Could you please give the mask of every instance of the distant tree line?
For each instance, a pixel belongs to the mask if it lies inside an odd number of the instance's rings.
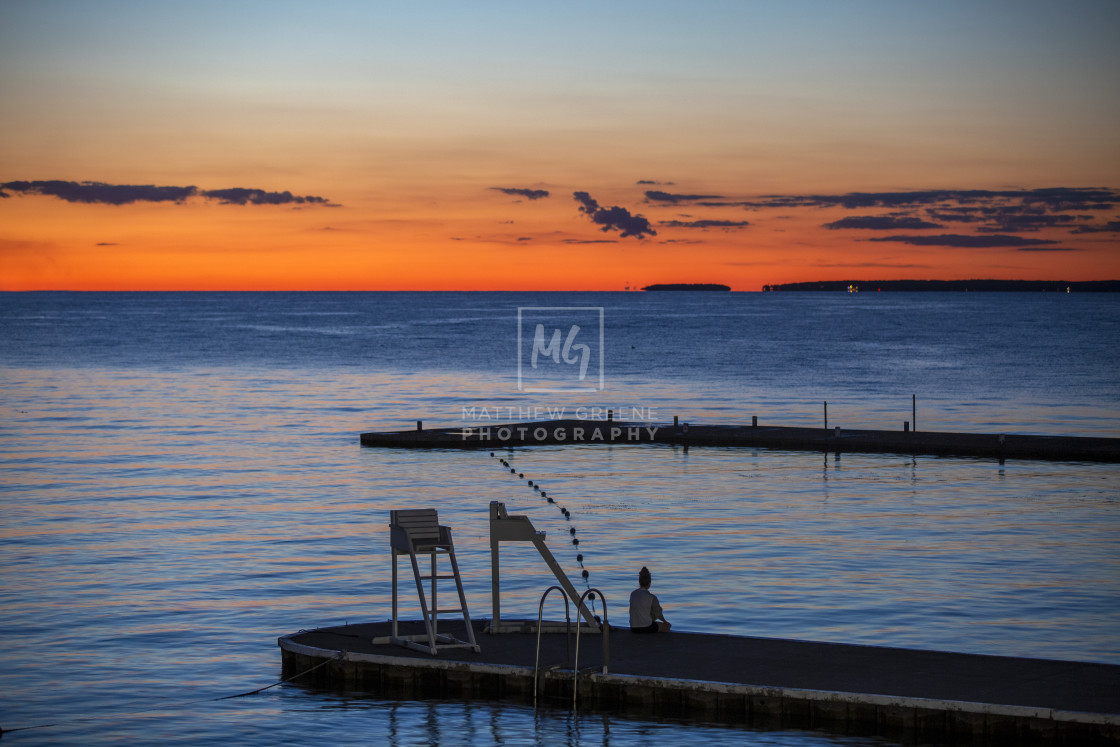
[[[1045,281],[1025,280],[972,279],[968,280],[856,280],[820,281],[763,285],[763,291],[847,291],[853,287],[862,292],[891,291],[914,291],[1013,292],[1120,292],[1120,280],[1080,281],[1049,280]]]
[[[655,284],[643,287],[642,291],[731,291],[730,286],[721,284],[707,283],[676,283],[672,284]]]

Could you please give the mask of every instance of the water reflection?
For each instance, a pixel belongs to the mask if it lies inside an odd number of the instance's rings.
[[[487,503],[498,499],[548,533],[550,547],[571,576],[581,571],[567,529],[577,525],[590,582],[622,610],[638,567],[650,566],[669,616],[680,629],[1120,663],[1120,555],[1116,542],[1120,493],[1117,466],[866,455],[707,448],[545,447],[501,452],[572,512],[571,523],[522,481],[496,468],[487,454],[361,449],[355,434],[456,390],[455,376],[286,370],[263,372],[198,368],[174,372],[86,368],[80,371],[25,371],[1,377],[0,513],[0,625],[6,636],[0,659],[0,713],[25,723],[94,710],[117,713],[161,697],[229,694],[249,689],[277,666],[276,637],[299,629],[389,616],[388,510],[431,505],[454,530],[470,608],[490,610]],[[498,744],[605,742],[626,746],[662,735],[692,741],[686,726],[543,714],[539,721],[505,704],[357,704],[340,714],[324,709],[320,696],[289,689],[286,695],[194,716],[168,716],[81,734],[82,741],[192,743],[382,743],[393,713],[398,744],[427,743],[430,728],[448,742],[463,733]],[[511,550],[503,569],[503,613],[532,618],[550,577],[535,551]],[[744,731],[700,730],[704,741],[739,743]],[[801,745],[792,735],[748,734],[751,740],[783,739]]]
[[[420,744],[523,745],[547,745],[558,747],[619,747],[665,740],[668,744],[700,742],[712,746],[752,744],[776,747],[835,747],[839,745],[854,747],[890,747],[898,743],[881,738],[845,736],[795,730],[762,731],[745,727],[692,721],[648,720],[607,713],[574,713],[564,709],[531,707],[505,702],[468,702],[439,700],[399,702],[357,698],[342,699],[332,695],[314,693],[307,696],[317,701],[322,711],[346,712],[347,718],[330,718],[331,730],[321,734],[325,742],[337,735],[338,723],[348,723],[346,744],[386,744],[392,747],[409,747]]]

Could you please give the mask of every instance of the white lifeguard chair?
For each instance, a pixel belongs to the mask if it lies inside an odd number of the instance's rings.
[[[392,585],[392,627],[390,642],[434,655],[441,649],[456,648],[470,648],[477,653],[481,650],[476,641],[456,560],[450,527],[439,525],[437,511],[433,509],[402,509],[391,511]],[[401,555],[409,555],[426,629],[426,634],[400,636],[398,628],[398,591],[397,558]],[[466,641],[438,633],[438,615],[461,612],[466,629]],[[437,581],[454,579],[461,607],[445,609],[438,608]],[[450,561],[451,574],[438,574],[436,557],[444,553]],[[422,576],[417,557],[418,553],[430,554],[430,574]],[[424,581],[430,581],[430,602],[425,590]]]

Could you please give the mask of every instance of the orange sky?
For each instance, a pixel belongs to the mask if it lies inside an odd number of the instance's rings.
[[[295,3],[193,4],[188,8],[126,1],[76,4],[24,3],[0,5],[0,194],[0,290],[93,289],[618,289],[658,282],[719,282],[754,291],[764,284],[825,279],[998,278],[1086,280],[1120,278],[1120,145],[1115,77],[1120,9],[1108,1],[979,8],[966,2],[899,8],[877,3],[699,3],[686,15],[673,3],[566,4],[548,8],[434,3],[421,9],[342,1],[311,8]],[[150,191],[114,192],[99,185],[197,188],[179,201],[152,201]],[[203,194],[233,188],[257,190],[263,205]],[[596,201],[598,212],[582,210],[577,191]]]

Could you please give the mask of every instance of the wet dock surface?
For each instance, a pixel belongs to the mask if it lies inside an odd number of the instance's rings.
[[[1120,438],[966,433],[791,427],[768,425],[719,425],[630,422],[607,420],[553,420],[531,422],[496,424],[483,423],[462,427],[361,433],[360,443],[367,447],[420,448],[491,449],[542,445],[592,444],[750,447],[828,452],[855,452],[984,457],[1003,459],[1044,459],[1048,460],[1120,462]]]
[[[958,703],[993,704],[1059,711],[1114,715],[1120,724],[1120,665],[1061,661],[673,631],[667,634],[637,635],[613,626],[609,638],[609,674],[616,675],[870,695]],[[485,634],[485,621],[475,621],[476,637],[482,653],[450,648],[434,656],[395,645],[371,643],[374,637],[389,635],[390,622],[359,624],[304,631],[281,640],[332,653],[342,651],[412,660],[419,666],[436,661],[533,669],[536,653],[536,633]],[[563,633],[543,633],[541,664],[568,666],[567,638]],[[579,641],[579,666],[581,671],[602,662],[602,635],[582,633]],[[441,624],[441,631],[463,636],[462,621]],[[402,624],[402,634],[423,632],[421,622]],[[574,633],[569,644],[574,655]]]

